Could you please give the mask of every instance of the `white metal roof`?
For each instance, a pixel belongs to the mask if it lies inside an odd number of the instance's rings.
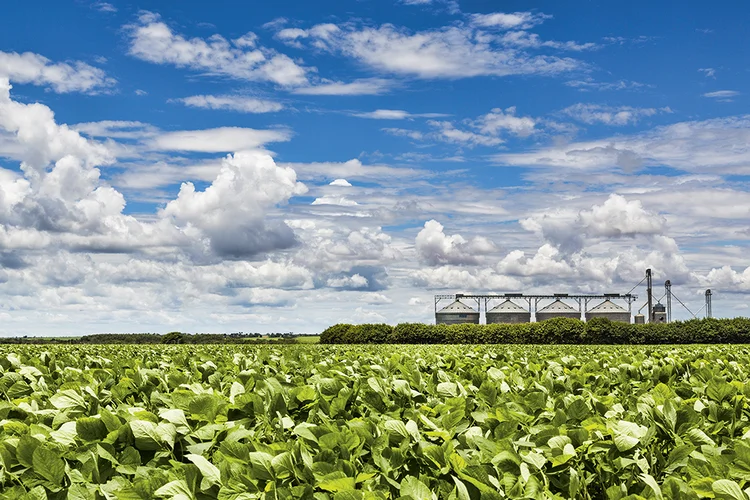
[[[461,313],[465,313],[469,312],[476,313],[474,309],[464,304],[458,300],[455,301],[437,312],[442,312],[453,313],[457,312]]]
[[[614,303],[608,299],[600,304],[590,309],[589,312],[627,312],[627,310],[619,305]]]
[[[524,312],[528,312],[527,310],[511,301],[512,300],[508,299],[506,301],[498,305],[489,311],[489,313],[509,313]]]
[[[577,310],[565,303],[558,299],[552,303],[541,309],[537,312],[577,312]]]

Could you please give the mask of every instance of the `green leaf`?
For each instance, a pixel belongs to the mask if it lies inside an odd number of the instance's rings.
[[[135,440],[137,448],[141,450],[150,450],[152,451],[162,449],[164,444],[172,448],[177,435],[175,426],[170,423],[164,423],[156,424],[150,421],[144,420],[131,420],[129,424]]]
[[[82,395],[71,389],[66,389],[68,390],[59,391],[50,398],[50,403],[59,410],[76,409],[84,410],[86,406],[86,402]]]
[[[736,394],[737,390],[734,386],[730,384],[720,377],[713,377],[706,387],[706,395],[711,399],[718,402],[721,402],[729,399]]]
[[[408,476],[402,480],[400,484],[400,492],[401,496],[408,496],[415,500],[435,500],[437,497],[433,495],[428,486],[417,478],[412,476]]]
[[[317,485],[320,489],[331,492],[347,491],[355,489],[355,478],[349,477],[341,477],[322,481]]]
[[[659,500],[663,498],[661,489],[656,481],[653,476],[648,474],[644,473],[639,476],[644,483],[651,489],[655,496]]]
[[[58,453],[39,445],[33,453],[33,468],[35,473],[43,477],[51,483],[57,486],[61,485],[65,474],[65,463],[63,459],[59,457]]]
[[[165,497],[174,500],[195,500],[194,496],[190,490],[187,484],[184,480],[174,480],[157,489],[154,493],[157,497]]]
[[[76,434],[85,441],[99,441],[105,438],[108,433],[105,425],[99,418],[89,417],[82,417],[76,420]]]
[[[273,456],[267,453],[261,452],[248,452],[248,458],[252,466],[253,472],[258,479],[269,480],[274,480],[274,475],[272,462],[273,460]]]
[[[207,490],[213,485],[221,485],[221,474],[219,469],[205,458],[203,456],[194,454],[189,454],[184,457],[197,466],[203,476],[203,480],[201,483],[201,490]]]
[[[648,428],[633,422],[621,420],[611,427],[613,434],[615,445],[619,451],[627,451],[633,448],[640,443],[640,440],[648,433]]]
[[[748,500],[748,498],[741,489],[738,484],[733,481],[726,479],[723,479],[714,481],[711,487],[717,498],[721,499],[742,500]]]

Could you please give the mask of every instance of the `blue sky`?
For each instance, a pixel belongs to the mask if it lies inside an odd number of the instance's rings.
[[[714,315],[749,315],[750,270],[744,255],[750,233],[748,71],[744,25],[748,6],[710,10],[701,2],[628,2],[497,2],[429,0],[218,3],[192,2],[98,2],[80,1],[7,5],[0,21],[0,308],[1,334],[118,331],[317,331],[334,322],[430,320],[433,293],[464,291],[595,292],[629,290],[651,266],[658,282],[671,278],[676,295],[699,310],[705,288],[714,289]]]

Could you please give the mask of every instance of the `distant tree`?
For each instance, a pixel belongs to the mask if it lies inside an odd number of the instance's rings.
[[[179,344],[183,343],[183,333],[175,331],[174,332],[170,332],[163,337],[162,343],[167,344]]]

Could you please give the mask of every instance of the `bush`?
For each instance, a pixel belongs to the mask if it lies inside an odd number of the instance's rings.
[[[334,344],[345,343],[345,339],[350,329],[352,329],[354,325],[348,324],[337,324],[328,328],[321,333],[319,342],[322,344]]]
[[[750,318],[718,319],[695,319],[667,324],[658,323],[639,325],[611,321],[605,318],[594,318],[587,322],[569,318],[556,318],[536,323],[478,325],[474,324],[442,325],[431,325],[420,323],[402,323],[392,327],[386,324],[373,324],[357,325],[339,324],[326,329],[321,335],[320,342],[327,344],[345,343],[362,344],[535,344],[649,344],[750,343]]]

